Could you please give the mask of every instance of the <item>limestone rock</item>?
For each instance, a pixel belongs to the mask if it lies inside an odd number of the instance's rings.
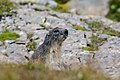
[[[69,2],[68,3],[73,9],[72,13],[73,12],[81,15],[96,15],[103,16],[107,15],[108,11],[109,11],[109,7],[108,2],[110,0],[72,0]]]

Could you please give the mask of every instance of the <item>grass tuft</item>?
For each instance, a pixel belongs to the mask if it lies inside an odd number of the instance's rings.
[[[11,0],[0,0],[0,15],[4,15],[4,13],[10,13],[10,12],[14,6],[12,2],[9,1]]]
[[[29,42],[28,42],[26,47],[32,51],[35,51],[36,49],[36,47],[37,43],[33,40]]]
[[[82,47],[83,50],[91,51],[95,51],[98,50],[99,44],[100,46],[103,42],[107,41],[107,38],[100,38],[97,36],[92,34],[91,38],[90,36],[91,42],[88,46],[87,44],[87,47]]]
[[[6,31],[0,34],[0,41],[10,40],[14,40],[20,37],[19,35],[14,32]]]
[[[103,34],[106,34],[112,36],[116,36],[120,37],[120,32],[118,31],[116,31],[111,28],[105,28],[103,32]]]

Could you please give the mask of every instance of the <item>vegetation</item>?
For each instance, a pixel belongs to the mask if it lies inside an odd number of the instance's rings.
[[[6,31],[0,34],[0,41],[11,40],[16,40],[14,39],[21,37],[19,35],[14,32],[11,32],[7,30]]]
[[[31,40],[31,41],[27,43],[27,48],[28,48],[33,51],[37,50],[36,49],[36,47],[37,43],[33,40]]]
[[[120,37],[120,32],[113,29],[107,26],[105,26],[100,22],[96,22],[92,21],[94,22],[89,22],[85,20],[81,20],[90,26],[88,27],[91,29],[93,33],[97,33],[96,32],[100,34],[106,34],[112,36],[116,36]]]
[[[40,24],[41,27],[45,28],[45,25],[44,24]]]
[[[91,42],[91,43],[86,46],[88,47],[84,47],[81,49],[89,51],[94,51],[98,50],[99,45],[102,45],[100,44],[108,40],[106,39],[108,38],[99,38],[98,35],[94,35],[92,34],[91,38],[90,36]]]
[[[72,8],[67,4],[58,4],[57,6],[52,8],[52,10],[60,12],[70,12],[68,11]]]
[[[33,36],[33,34],[31,33],[27,33],[27,39],[31,39]]]
[[[87,29],[83,28],[85,27],[79,26],[74,26],[74,27],[76,30],[87,31]]]
[[[20,65],[10,64],[0,65],[0,70],[1,68],[0,75],[0,80],[110,80],[110,79],[103,75],[101,71],[89,66],[83,66],[82,68],[73,70],[57,71],[48,69],[48,67],[42,64],[32,64],[31,63],[24,65]]]
[[[111,28],[105,28],[103,32],[103,34],[106,34],[112,36],[116,36],[120,37],[120,32],[118,31],[116,31]]]
[[[4,13],[10,13],[11,9],[14,7],[12,2],[11,2],[8,0],[0,0],[0,15],[4,15]]]
[[[110,10],[107,16],[109,18],[115,21],[120,21],[120,0],[110,0],[110,7],[109,8]]]
[[[70,1],[71,0],[53,0],[60,4],[64,4]]]
[[[82,21],[89,25],[90,30],[91,28],[92,33],[93,33],[91,37],[90,36],[91,42],[91,43],[86,46],[88,47],[84,47],[82,48],[83,50],[94,51],[98,50],[98,48],[103,42],[107,41],[107,38],[99,38],[98,36],[102,34],[106,34],[112,36],[116,36],[120,37],[120,32],[113,29],[107,26],[105,26],[100,22],[93,22],[95,21],[89,22],[85,20]],[[93,35],[94,33],[97,35]]]

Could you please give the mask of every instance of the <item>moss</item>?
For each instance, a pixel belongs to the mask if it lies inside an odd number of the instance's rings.
[[[20,37],[19,35],[14,32],[6,31],[0,34],[0,41],[10,40],[14,40]]]
[[[37,42],[36,44],[36,42],[32,40],[33,41],[28,42],[26,47],[33,51],[37,50],[36,49]]]
[[[52,8],[52,10],[60,12],[70,12],[68,11],[72,8],[68,5],[66,4],[58,4],[57,6]]]
[[[84,27],[80,26],[75,26],[73,27],[77,30],[87,31]]]
[[[10,13],[11,9],[14,7],[13,3],[8,0],[0,0],[0,15],[4,15],[5,12]]]

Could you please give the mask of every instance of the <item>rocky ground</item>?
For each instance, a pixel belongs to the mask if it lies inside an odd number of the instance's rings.
[[[15,40],[10,40],[0,41],[0,62],[3,63],[10,63],[25,64],[29,61],[25,58],[28,57],[29,59],[34,52],[35,51],[28,46],[29,42],[34,42],[37,44],[36,47],[42,43],[47,32],[51,29],[57,27],[65,28],[69,30],[69,35],[67,39],[64,42],[62,46],[61,52],[62,56],[61,58],[61,62],[67,66],[65,67],[74,68],[78,67],[82,64],[90,63],[102,69],[105,73],[106,74],[114,78],[119,77],[120,75],[120,27],[120,23],[117,23],[103,17],[99,16],[80,16],[76,14],[70,13],[62,13],[54,11],[50,8],[44,5],[45,2],[41,4],[33,3],[21,3],[17,2],[17,9],[13,10],[14,14],[10,16],[3,16],[0,22],[0,33],[4,32],[5,28],[20,35],[20,37]],[[58,66],[54,65],[53,67],[58,70]],[[101,41],[98,40],[103,40]]]

